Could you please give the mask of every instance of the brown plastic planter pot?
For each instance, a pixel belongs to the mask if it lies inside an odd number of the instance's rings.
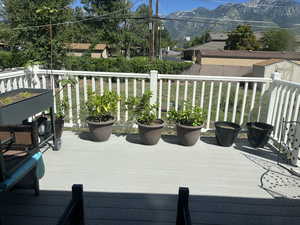
[[[180,144],[184,145],[185,146],[191,146],[195,144],[199,139],[202,126],[188,126],[177,123],[176,125],[177,135],[177,136],[179,139]]]
[[[265,146],[268,142],[270,136],[273,130],[273,126],[272,125],[260,122],[250,122],[246,124],[247,128],[247,134],[249,143],[252,147],[257,148],[261,148]]]
[[[224,121],[217,121],[219,122],[215,122],[215,126],[216,130],[215,131],[216,137],[218,144],[222,146],[227,147],[231,146],[234,142],[241,128],[240,125],[239,125],[235,123]]]
[[[87,119],[87,123],[90,131],[93,136],[94,140],[97,141],[101,142],[102,141],[107,141],[111,135],[112,131],[112,126],[115,122],[116,121],[115,119],[104,122],[97,122],[91,121]]]
[[[153,145],[157,144],[161,137],[161,132],[164,126],[164,121],[160,119],[155,120],[155,122],[157,124],[151,125],[147,125],[137,122],[139,131],[139,135],[142,143],[146,145]]]

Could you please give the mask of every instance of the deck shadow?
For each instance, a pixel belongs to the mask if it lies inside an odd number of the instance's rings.
[[[202,136],[201,135],[200,140],[208,144],[210,144],[220,146],[217,142],[216,137],[208,136]]]
[[[142,143],[141,142],[138,134],[127,134],[126,137],[126,141],[131,143],[136,144],[145,145]]]
[[[176,135],[162,135],[161,138],[164,142],[171,144],[180,145],[179,141]]]
[[[203,195],[193,195],[193,190],[191,187],[190,205],[191,217],[193,224],[205,224],[210,225],[214,224],[231,225],[236,225],[245,224],[245,221],[252,221],[249,224],[269,225],[271,221],[277,221],[275,225],[298,225],[299,218],[300,201],[295,199],[277,198],[269,199],[241,197]],[[166,225],[175,224],[176,220],[177,195],[171,194],[131,193],[89,192],[84,190],[84,208],[86,225],[97,224],[102,224],[107,225],[118,224],[133,225],[131,224],[148,225]],[[0,216],[2,225],[17,225],[22,224],[41,225],[52,225],[57,223],[64,211],[71,198],[72,193],[69,191],[51,190],[47,191],[42,190],[40,196],[36,197],[31,193],[0,193]]]
[[[276,162],[278,157],[277,152],[272,146],[268,145],[262,148],[255,148],[251,146],[250,145],[247,139],[237,139],[234,146],[235,149],[249,154],[257,156]]]
[[[89,141],[93,141],[95,142],[94,138],[93,137],[89,131],[83,131],[79,132],[75,132],[75,133],[80,139]]]

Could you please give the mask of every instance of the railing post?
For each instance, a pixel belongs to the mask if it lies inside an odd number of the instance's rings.
[[[150,100],[150,104],[157,104],[157,87],[158,75],[158,71],[154,70],[151,70],[150,73],[150,91],[152,92],[152,96]]]
[[[30,82],[29,86],[33,88],[41,88],[41,84],[39,78],[37,74],[37,72],[39,69],[39,65],[32,65],[26,68],[27,78]]]
[[[281,78],[281,73],[277,72],[273,72],[271,77],[273,81],[270,86],[271,91],[270,94],[267,116],[266,120],[268,124],[272,124],[273,113],[274,113],[275,108],[275,104],[277,92],[277,88],[275,83],[273,82],[276,80],[280,80]]]

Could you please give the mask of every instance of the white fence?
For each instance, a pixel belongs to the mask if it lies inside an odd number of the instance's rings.
[[[56,80],[64,79],[65,76],[72,77],[78,81],[75,87],[68,86],[64,92],[60,92],[59,96],[56,100],[62,100],[67,95],[70,108],[67,117],[67,126],[82,126],[80,115],[81,108],[87,100],[89,89],[100,94],[106,89],[115,91],[124,98],[124,101],[120,101],[118,105],[117,120],[121,123],[129,120],[128,112],[123,108],[125,100],[130,96],[141,96],[148,89],[152,91],[153,95],[151,102],[158,105],[158,117],[166,118],[166,113],[172,109],[178,110],[184,107],[184,102],[187,101],[193,105],[198,105],[203,108],[207,115],[206,129],[212,129],[212,122],[219,120],[228,120],[242,124],[249,120],[260,121],[264,121],[263,114],[266,98],[265,94],[269,84],[273,80],[266,78],[232,77],[200,76],[158,74],[156,70],[148,74],[96,72],[54,70],[40,70],[34,70],[34,74],[39,76],[38,83],[34,86],[44,88],[53,87]]]
[[[270,98],[268,110],[267,121],[270,124],[274,125],[274,130],[272,136],[275,141],[279,141],[281,136],[282,129],[281,128],[283,120],[288,121],[299,121],[300,93],[300,84],[298,83],[286,81],[280,79],[280,73],[274,73],[274,79],[270,88]]]
[[[201,76],[158,74],[156,70],[148,74],[126,73],[98,72],[55,70],[52,71],[35,68],[34,69],[0,73],[0,93],[15,89],[31,87],[34,88],[54,88],[53,93],[62,86],[56,84],[56,80],[65,79],[66,76],[75,78],[77,81],[75,88],[68,85],[66,89],[57,96],[55,100],[58,101],[68,97],[69,112],[67,112],[66,125],[72,127],[83,126],[80,116],[80,111],[88,97],[88,88],[102,95],[105,89],[113,90],[124,97],[124,101],[130,96],[141,96],[148,89],[152,91],[153,95],[151,102],[158,105],[158,116],[165,118],[167,112],[173,109],[180,110],[184,105],[184,101],[190,102],[193,106],[197,105],[204,109],[207,115],[206,129],[213,129],[212,122],[220,120],[225,120],[244,124],[248,121],[263,121],[274,125],[273,139],[279,140],[281,122],[283,118],[288,121],[298,119],[300,103],[300,84],[281,80],[276,72],[274,79],[264,78]],[[123,107],[122,100],[118,105],[117,120],[121,123],[130,120],[128,113]]]

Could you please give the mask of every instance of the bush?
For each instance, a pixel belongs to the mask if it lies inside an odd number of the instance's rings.
[[[24,60],[24,58],[20,56],[21,55],[17,52],[4,51],[0,51],[0,70],[6,69],[8,68],[12,68],[24,66],[26,60]]]
[[[65,63],[65,68],[69,70],[99,71],[104,72],[118,72],[141,73],[148,73],[152,70],[156,70],[162,74],[178,74],[190,67],[193,63],[184,62],[180,62],[160,60],[156,60],[151,62],[145,57],[138,57],[130,59],[129,60],[123,57],[103,59],[98,59],[87,57],[80,57],[68,56]]]
[[[4,51],[0,51],[0,69],[11,68],[12,66],[11,67],[12,63],[12,54],[10,52]]]

